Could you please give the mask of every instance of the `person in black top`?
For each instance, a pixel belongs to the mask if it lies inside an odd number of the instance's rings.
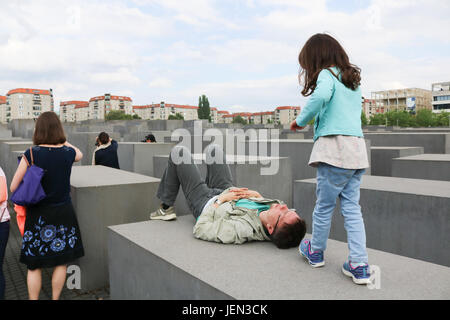
[[[76,147],[67,142],[62,125],[57,115],[51,111],[41,113],[36,122],[33,138],[33,147],[25,151],[10,186],[11,193],[15,191],[22,181],[29,164],[33,163],[45,171],[41,181],[46,197],[38,203],[26,207],[26,217],[20,257],[20,262],[25,264],[28,270],[27,277],[29,300],[38,300],[42,282],[42,268],[54,268],[52,276],[52,299],[58,300],[65,283],[67,264],[85,255],[77,218],[72,203],[70,193],[70,179],[73,162],[79,162],[83,156],[82,152]]]
[[[101,165],[110,167],[120,169],[119,164],[117,152],[118,148],[118,142],[110,138],[106,132],[101,132],[97,138],[96,141],[97,148],[94,152],[93,158],[92,165]]]
[[[156,141],[156,139],[154,135],[152,134],[148,134],[145,138],[145,139],[140,142],[152,143],[155,143]]]

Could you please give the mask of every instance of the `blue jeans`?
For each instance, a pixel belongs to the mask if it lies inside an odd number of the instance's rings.
[[[366,249],[366,237],[364,224],[359,203],[360,197],[360,182],[365,169],[345,169],[332,166],[325,163],[320,163],[317,170],[317,186],[316,193],[317,199],[313,214],[311,250],[318,250],[325,251],[331,225],[332,217],[336,204],[336,200],[339,196],[341,208],[341,213],[344,218],[344,226],[347,232],[347,237],[349,252],[348,260],[354,263],[368,263],[368,257]]]
[[[3,272],[3,262],[6,248],[8,240],[10,227],[10,222],[8,221],[6,222],[0,223],[0,300],[4,300],[5,286],[5,278]]]

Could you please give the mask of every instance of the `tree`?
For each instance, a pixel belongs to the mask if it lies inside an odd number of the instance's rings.
[[[176,115],[169,115],[168,120],[184,120],[184,116],[182,114],[178,113],[174,114]]]
[[[199,97],[198,114],[198,118],[201,119],[206,119],[210,121],[211,121],[210,110],[210,105],[208,99],[205,95],[203,95]]]
[[[386,115],[384,114],[375,114],[370,117],[369,122],[370,125],[385,125],[386,123]]]
[[[433,114],[431,110],[426,109],[422,109],[418,111],[417,112],[416,117],[416,121],[419,126],[424,127],[433,126]]]
[[[443,113],[436,114],[436,125],[439,126],[450,126],[449,123],[450,117],[450,113],[448,112],[441,112]]]
[[[368,123],[367,117],[366,116],[363,110],[361,113],[361,121],[362,125],[367,125]]]
[[[106,115],[105,120],[123,120],[142,119],[136,114],[132,115],[128,114],[125,114],[125,112],[120,110],[115,110],[111,111]]]
[[[234,117],[233,118],[232,123],[240,123],[244,125],[247,124],[247,121],[239,115],[238,115]]]

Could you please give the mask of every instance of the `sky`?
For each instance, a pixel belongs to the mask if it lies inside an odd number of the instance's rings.
[[[231,112],[272,111],[278,106],[304,106],[307,101],[301,94],[301,88],[298,82],[298,55],[306,40],[316,33],[328,33],[339,41],[349,56],[351,62],[362,69],[362,94],[369,99],[372,91],[412,87],[430,89],[433,82],[450,81],[450,0],[317,0],[313,1],[295,0],[80,0],[73,1],[51,0],[0,0],[0,95],[5,95],[10,89],[19,88],[53,89],[56,111],[60,101],[84,100],[107,93],[132,97],[134,106],[162,102],[178,104],[198,105],[198,97],[205,93],[212,107]]]

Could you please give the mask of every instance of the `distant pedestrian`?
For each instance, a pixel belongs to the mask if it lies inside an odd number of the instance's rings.
[[[299,63],[302,71],[299,76],[303,86],[302,94],[310,98],[298,117],[290,124],[291,130],[302,129],[315,116],[314,133],[314,144],[310,158],[309,165],[317,167],[317,184],[316,191],[317,199],[313,214],[312,238],[303,240],[300,245],[300,252],[314,268],[324,265],[324,253],[331,225],[332,215],[336,205],[336,199],[340,197],[341,212],[344,218],[344,226],[347,232],[349,256],[342,268],[344,274],[353,278],[354,283],[365,284],[370,280],[365,229],[361,209],[359,205],[361,177],[369,164],[361,126],[361,110],[360,69],[350,63],[346,52],[334,38],[326,34],[316,34],[306,42],[299,55]]]
[[[152,134],[148,134],[145,138],[145,139],[140,142],[152,143],[155,143],[156,141],[156,139],[154,135]]]
[[[5,175],[1,167],[0,168],[0,300],[4,300],[5,296],[5,279],[3,271],[3,262],[6,248],[9,236],[10,224],[10,217],[7,206],[8,193],[7,188],[7,183]]]
[[[118,142],[110,138],[106,132],[101,132],[96,139],[96,143],[97,147],[94,152],[92,160],[92,165],[101,165],[118,169],[120,169],[119,164],[117,152],[118,148]]]
[[[27,163],[32,164],[32,155],[35,165],[43,169],[45,173],[41,181],[46,197],[38,203],[26,207],[26,217],[20,258],[20,262],[26,264],[28,270],[27,279],[28,291],[30,300],[37,300],[42,286],[42,268],[54,268],[52,278],[52,300],[58,300],[65,282],[68,263],[85,255],[78,223],[72,203],[70,193],[70,179],[73,162],[81,161],[83,155],[79,149],[67,142],[62,125],[56,113],[49,111],[41,114],[36,121],[33,142],[32,154],[29,149],[24,153],[10,186],[11,193],[15,191],[21,182],[27,170]]]

